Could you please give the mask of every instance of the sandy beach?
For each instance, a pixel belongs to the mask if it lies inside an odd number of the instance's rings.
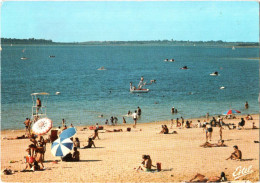
[[[16,171],[13,175],[1,175],[2,182],[177,182],[188,181],[197,173],[201,173],[207,177],[214,176],[219,176],[222,171],[226,174],[228,181],[236,181],[232,174],[238,166],[247,168],[252,165],[250,174],[241,177],[236,180],[248,180],[254,182],[259,181],[259,144],[253,142],[259,140],[259,129],[252,130],[252,121],[259,128],[259,115],[253,115],[253,120],[246,120],[245,129],[239,130],[235,129],[230,131],[226,126],[223,132],[223,138],[227,147],[222,147],[204,148],[199,146],[205,142],[205,133],[202,128],[178,129],[175,124],[172,129],[169,121],[165,121],[150,123],[138,124],[136,129],[132,129],[131,133],[126,131],[126,127],[132,127],[132,120],[128,120],[126,125],[108,126],[104,128],[109,130],[116,129],[123,129],[123,132],[113,132],[109,133],[102,129],[99,133],[100,140],[97,139],[94,141],[97,148],[83,149],[79,149],[80,153],[80,162],[61,162],[59,157],[55,157],[50,153],[51,144],[47,143],[47,149],[45,155],[45,164],[46,170],[42,171],[28,172],[19,172],[25,168],[24,156],[27,155],[25,150],[30,143],[29,139],[13,140],[7,140],[2,138],[7,137],[14,137],[24,134],[24,130],[9,130],[1,131],[1,171],[5,168],[9,168]],[[160,161],[162,168],[162,172],[138,172],[134,169],[141,163],[143,154],[149,154],[154,165]],[[77,127],[77,134],[73,137],[78,137],[81,143],[81,147],[87,144],[88,136],[93,134],[93,130],[80,131],[84,127]],[[235,144],[242,152],[242,161],[226,160],[234,150],[232,149]],[[170,132],[175,130],[179,134],[159,134],[162,124],[168,125]],[[211,143],[216,143],[219,139],[219,127],[214,127],[212,139]],[[240,115],[237,119],[224,119],[224,122],[237,124],[240,120]],[[194,125],[198,119],[192,119]],[[10,160],[18,161],[14,163],[9,163]],[[56,160],[59,160],[57,164],[51,163]],[[202,122],[205,119],[201,118]]]

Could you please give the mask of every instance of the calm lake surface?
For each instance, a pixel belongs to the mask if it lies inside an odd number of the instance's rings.
[[[82,125],[89,125],[98,122],[102,124],[112,116],[116,116],[122,124],[122,116],[127,114],[128,110],[134,111],[139,105],[142,110],[142,118],[137,122],[148,122],[175,119],[181,116],[188,118],[204,116],[208,112],[212,115],[221,114],[231,108],[239,110],[244,114],[251,113],[259,113],[258,97],[259,89],[259,62],[256,58],[259,54],[259,48],[237,48],[233,50],[229,47],[176,46],[46,46],[18,46],[2,45],[1,62],[1,129],[17,129],[24,128],[23,122],[27,117],[31,117],[32,103],[31,93],[40,92],[46,92],[51,93],[47,100],[47,117],[53,120],[55,126],[61,125],[61,119],[65,118],[67,124]],[[156,78],[156,83],[144,87],[151,89],[149,93],[135,94],[129,93],[129,84],[131,80],[136,87],[142,75],[147,82]],[[178,114],[171,115],[171,110],[173,106],[178,109]],[[220,76],[209,76],[214,70],[219,72]],[[176,62],[163,62],[167,58],[174,58]],[[245,110],[244,105],[247,100],[249,104],[249,109]],[[133,123],[132,118],[126,118],[127,123]],[[185,64],[189,70],[180,70]],[[103,66],[108,70],[96,70]],[[102,113],[105,118],[98,118]],[[30,59],[21,60],[23,56]],[[219,89],[222,85],[226,89]],[[58,91],[61,95],[54,95]],[[50,54],[56,57],[50,58]]]

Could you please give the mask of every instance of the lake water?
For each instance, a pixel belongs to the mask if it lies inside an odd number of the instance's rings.
[[[123,115],[129,110],[134,111],[139,105],[142,110],[142,118],[137,122],[148,122],[175,119],[181,116],[187,118],[204,116],[208,112],[212,115],[221,114],[231,108],[239,110],[244,114],[259,112],[258,98],[259,88],[259,60],[251,58],[259,57],[259,48],[237,48],[233,50],[229,47],[176,46],[52,46],[18,46],[2,45],[1,60],[1,129],[15,129],[24,128],[23,122],[27,117],[31,117],[32,98],[30,94],[36,92],[46,92],[50,93],[47,104],[47,116],[54,121],[54,126],[59,126],[63,117],[68,124],[81,125],[89,125],[98,122],[102,124],[112,116],[117,116],[121,124]],[[146,86],[151,92],[140,94],[133,94],[129,92],[129,82],[132,81],[136,87],[142,75],[147,82],[156,78],[156,84]],[[171,115],[171,110],[173,106],[179,110],[178,114]],[[209,76],[214,70],[219,72],[220,76]],[[174,58],[176,62],[163,62],[167,58]],[[250,108],[245,110],[244,105],[248,100]],[[96,70],[103,65],[107,70],[102,71]],[[184,65],[188,66],[189,70],[180,70]],[[126,118],[127,124],[134,121],[130,118]],[[22,56],[28,57],[28,60],[20,60]],[[227,87],[223,90],[219,90],[221,86]],[[105,118],[98,118],[102,113]],[[50,58],[49,55],[55,55],[55,58]],[[62,94],[54,95],[58,91]]]

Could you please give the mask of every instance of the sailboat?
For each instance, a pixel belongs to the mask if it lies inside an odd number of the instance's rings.
[[[233,45],[232,50],[235,50],[235,47]]]

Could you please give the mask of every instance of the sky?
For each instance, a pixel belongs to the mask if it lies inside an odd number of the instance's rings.
[[[8,38],[19,38],[24,39],[28,38],[45,39],[50,39],[56,42],[73,42],[96,41],[124,41],[147,40],[180,40],[199,41],[220,40],[230,42],[242,41],[245,42],[259,42],[259,6],[258,2],[234,1],[196,1],[198,2],[190,1],[183,2],[177,1],[142,1],[105,1],[101,2],[95,1],[80,1],[72,2],[68,1],[58,2],[54,2],[40,1],[36,2],[28,1],[6,1],[2,3],[1,12],[1,37]]]

